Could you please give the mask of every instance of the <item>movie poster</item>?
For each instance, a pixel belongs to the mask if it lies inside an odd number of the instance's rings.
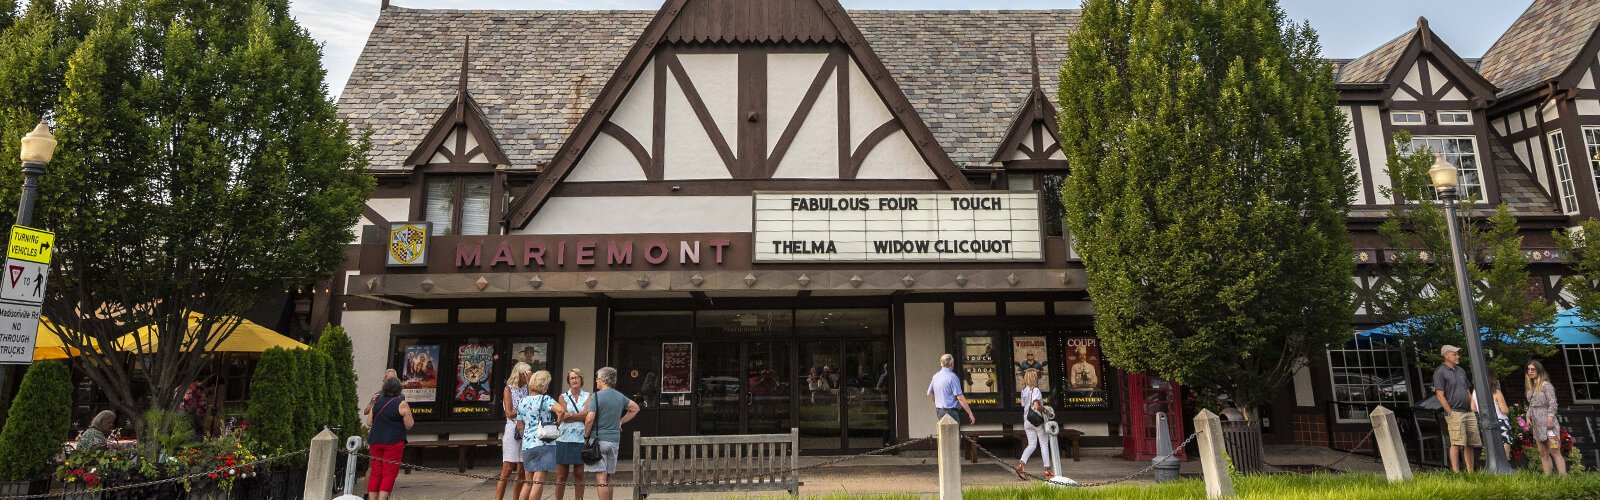
[[[1036,374],[1038,387],[1043,394],[1048,396],[1051,390],[1048,375],[1048,359],[1046,337],[1013,337],[1013,357],[1015,372],[1015,383],[1020,399],[1020,391],[1025,386],[1023,380],[1027,373],[1032,372]]]
[[[1074,337],[1063,340],[1064,353],[1063,357],[1066,370],[1065,382],[1062,388],[1062,400],[1066,408],[1081,409],[1108,409],[1108,402],[1106,396],[1106,385],[1098,339],[1091,337]]]
[[[403,395],[408,403],[426,403],[436,401],[436,394],[438,382],[438,367],[440,348],[436,343],[432,345],[414,345],[405,347],[402,377],[403,387]]]
[[[512,344],[512,352],[513,362],[521,362],[529,364],[533,372],[549,369],[549,358],[550,344],[546,342],[518,342]]]
[[[493,400],[494,392],[491,387],[491,379],[493,372],[494,342],[464,341],[458,347],[456,376],[455,401],[462,402],[488,402]]]
[[[995,338],[987,336],[962,336],[962,367],[963,390],[970,404],[982,406],[991,406],[999,404],[998,395],[999,387],[993,351]]]
[[[691,392],[692,384],[692,343],[662,343],[662,363],[661,394],[678,394]]]

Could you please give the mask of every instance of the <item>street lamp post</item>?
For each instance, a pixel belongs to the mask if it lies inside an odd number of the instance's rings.
[[[1444,203],[1457,291],[1460,301],[1463,328],[1471,366],[1471,374],[1479,411],[1477,417],[1486,460],[1486,473],[1506,474],[1510,472],[1499,433],[1491,430],[1493,423],[1498,422],[1494,412],[1496,408],[1489,382],[1488,366],[1484,353],[1475,311],[1475,304],[1469,283],[1456,212],[1458,168],[1437,154],[1436,160],[1428,172],[1434,187]]]
[[[42,122],[21,140],[21,148],[22,172],[24,176],[20,203],[17,214],[16,225],[28,226],[31,224],[35,201],[37,196],[38,180],[45,172],[46,166],[52,158],[57,142],[46,124]]]

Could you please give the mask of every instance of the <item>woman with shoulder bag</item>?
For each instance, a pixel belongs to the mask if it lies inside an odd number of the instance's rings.
[[[1559,474],[1567,475],[1567,468],[1565,458],[1561,450],[1561,431],[1556,420],[1558,407],[1555,389],[1549,381],[1549,377],[1541,363],[1535,360],[1526,364],[1525,391],[1528,401],[1526,419],[1535,442],[1535,447],[1539,449],[1543,472],[1548,476],[1552,471],[1552,463]]]
[[[559,436],[556,416],[564,410],[557,399],[548,395],[552,376],[548,371],[541,370],[533,373],[528,387],[529,393],[518,404],[518,417],[523,427],[522,448],[523,469],[525,478],[533,482],[525,483],[521,489],[519,498],[525,500],[538,500],[541,496],[546,473],[555,471],[555,441]]]
[[[1020,478],[1026,479],[1025,465],[1037,447],[1043,462],[1044,475],[1047,479],[1053,477],[1051,465],[1052,458],[1048,441],[1051,437],[1044,429],[1044,425],[1048,420],[1041,391],[1038,385],[1039,372],[1035,370],[1027,370],[1022,377],[1024,388],[1020,391],[1024,410],[1024,429],[1028,443],[1015,470]]]
[[[375,401],[374,410],[371,414],[369,438],[369,450],[372,456],[381,459],[372,461],[368,482],[368,500],[387,500],[390,496],[399,473],[399,466],[395,464],[401,461],[406,441],[406,433],[414,424],[412,411],[402,395],[402,383],[397,379],[385,379],[383,383],[380,397]]]
[[[512,496],[516,497],[519,489],[516,485],[523,475],[521,470],[522,460],[521,433],[518,416],[518,404],[528,393],[528,383],[533,371],[527,363],[519,362],[514,365],[502,395],[502,408],[506,421],[502,437],[502,468],[495,489],[496,500],[502,500],[508,483],[512,485]]]
[[[585,462],[582,457],[582,452],[593,418],[591,407],[591,393],[582,390],[584,381],[581,371],[572,368],[566,375],[568,390],[560,394],[559,402],[562,410],[559,414],[559,426],[560,436],[556,441],[556,479],[555,500],[564,499],[564,491],[570,473],[574,487],[576,500],[583,500]]]

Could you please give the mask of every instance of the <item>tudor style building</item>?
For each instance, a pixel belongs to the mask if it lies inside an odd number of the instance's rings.
[[[482,439],[499,433],[498,393],[513,361],[553,370],[619,367],[619,386],[646,407],[631,429],[650,434],[770,432],[798,427],[809,451],[863,449],[928,433],[933,407],[922,391],[940,353],[954,353],[982,426],[1020,422],[1017,381],[1024,370],[1039,370],[1048,399],[1088,446],[1120,446],[1133,458],[1153,451],[1149,413],[1181,410],[1178,389],[1160,380],[1120,372],[1102,361],[1083,273],[1062,226],[1060,188],[1070,167],[1060,151],[1052,96],[1078,11],[846,11],[834,0],[668,0],[659,11],[495,11],[384,8],[340,99],[341,115],[372,135],[371,170],[380,183],[360,223],[345,276],[318,300],[313,319],[341,324],[352,334],[362,375],[398,368],[420,421],[412,439]],[[1600,213],[1593,157],[1600,149],[1600,91],[1595,90],[1597,1],[1538,1],[1481,60],[1460,58],[1420,20],[1418,27],[1358,59],[1337,62],[1338,86],[1352,129],[1350,148],[1361,183],[1350,219],[1361,299],[1352,330],[1380,322],[1370,297],[1384,285],[1385,250],[1375,229],[1396,200],[1386,191],[1385,150],[1399,129],[1463,167],[1463,183],[1485,211],[1503,202],[1522,220],[1541,292],[1558,301],[1566,269],[1549,233]],[[1357,428],[1328,402],[1375,403],[1419,400],[1424,379],[1382,343],[1360,338],[1311,363],[1267,414],[1269,441],[1323,444]]]

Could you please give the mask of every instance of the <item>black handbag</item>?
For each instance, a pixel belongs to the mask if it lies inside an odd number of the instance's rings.
[[[591,437],[586,440],[581,449],[580,456],[581,461],[587,466],[595,466],[601,461],[601,454],[596,439]]]
[[[1027,411],[1026,418],[1028,423],[1035,427],[1042,427],[1047,421],[1046,417],[1031,407]]]

